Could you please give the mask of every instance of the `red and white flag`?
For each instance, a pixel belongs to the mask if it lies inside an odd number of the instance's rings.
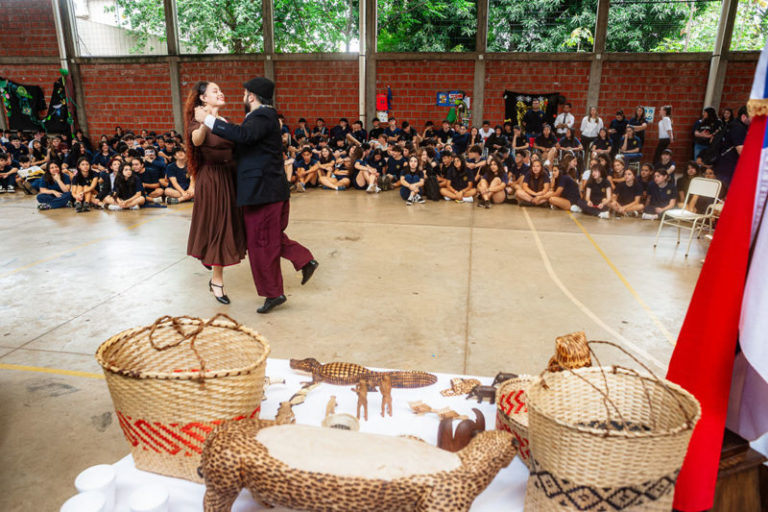
[[[768,431],[768,220],[764,220],[766,193],[768,189],[768,137],[765,114],[752,118],[747,136],[722,213],[699,278],[669,366],[667,378],[689,390],[702,404],[702,416],[694,431],[684,463],[676,484],[674,508],[686,512],[698,512],[712,507],[726,418],[730,411],[729,426],[748,439],[753,439]],[[768,45],[761,54],[751,99],[764,102],[768,96]],[[738,343],[741,351],[734,366]],[[729,407],[732,380],[734,385]]]

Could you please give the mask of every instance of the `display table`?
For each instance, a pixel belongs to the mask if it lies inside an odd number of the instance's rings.
[[[463,396],[445,397],[440,394],[441,390],[450,388],[450,379],[458,375],[437,374],[439,382],[424,389],[392,389],[393,417],[381,418],[381,393],[370,392],[368,400],[368,421],[360,420],[360,431],[396,436],[403,435],[416,436],[431,444],[436,445],[439,418],[433,414],[418,416],[411,411],[407,402],[420,400],[436,409],[449,407],[459,413],[474,419],[473,406],[483,412],[488,430],[495,429],[496,405],[467,399]],[[201,512],[205,485],[137,470],[132,459],[129,455],[114,464],[117,474],[117,501],[115,512],[129,512],[128,498],[133,490],[144,483],[164,486],[170,494],[169,512]],[[517,456],[510,465],[502,470],[488,488],[474,502],[471,512],[523,511],[525,488],[529,472]],[[330,397],[335,394],[337,403],[336,412],[355,415],[357,396],[350,386],[337,386],[324,383],[308,393],[305,403],[293,407],[297,423],[319,426],[324,418],[326,406]],[[299,390],[302,383],[312,380],[310,376],[300,374],[290,368],[287,360],[267,359],[266,375],[273,379],[285,379],[285,384],[276,384],[265,388],[266,400],[262,402],[261,418],[274,418],[280,402],[287,400]],[[244,489],[231,510],[241,512],[263,509],[251,497],[248,491]],[[491,384],[492,377],[476,377],[484,384]]]

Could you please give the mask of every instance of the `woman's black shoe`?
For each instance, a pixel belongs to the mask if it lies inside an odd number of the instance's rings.
[[[206,269],[210,271],[211,269],[212,271],[212,266],[208,265],[207,265],[201,261],[201,263]]]
[[[230,300],[227,295],[217,296],[216,296],[214,292],[214,297],[215,297],[217,301],[223,304],[228,305],[230,304]],[[222,293],[223,291],[223,285],[213,284],[211,279],[210,281],[209,279],[209,289],[213,294],[213,287],[217,287],[222,289]]]

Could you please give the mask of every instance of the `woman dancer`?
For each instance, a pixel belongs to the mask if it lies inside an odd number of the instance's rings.
[[[209,289],[220,303],[229,304],[230,300],[224,291],[223,267],[238,264],[244,258],[246,249],[244,224],[242,212],[236,205],[234,175],[236,166],[233,156],[234,144],[211,133],[209,128],[195,120],[194,109],[201,105],[211,115],[218,116],[218,111],[225,103],[223,94],[217,84],[200,80],[189,94],[185,104],[186,141],[189,148],[188,167],[190,174],[195,180],[195,199],[188,241],[187,254],[199,259],[206,268],[214,270],[209,283]]]

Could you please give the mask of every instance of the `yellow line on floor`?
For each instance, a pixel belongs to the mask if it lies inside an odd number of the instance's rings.
[[[555,271],[536,229],[526,208],[521,208],[525,217],[548,274],[552,280],[556,285],[571,302],[593,321],[607,332],[628,349],[635,352],[647,361],[652,363],[660,369],[667,368],[660,361],[644,349],[626,338],[608,325],[577,298],[573,294],[563,283]]]
[[[643,300],[637,292],[619,270],[616,266],[593,238],[584,226],[577,220],[573,214],[569,212],[568,215],[581,230],[594,247],[628,290],[635,299],[646,312],[650,318],[664,335],[670,344],[675,345],[676,341],[671,333],[661,322],[655,314]]]
[[[59,375],[71,376],[96,379],[104,379],[104,375],[95,373],[51,368],[20,365],[0,363],[0,369],[9,370],[30,372],[45,373]]]
[[[102,241],[116,238],[120,233],[114,235],[97,238],[77,245],[67,250],[48,257],[30,263],[6,272],[0,274],[0,279],[28,269],[44,263],[50,262],[88,246]],[[167,211],[160,215],[151,217],[126,227],[125,230],[132,230],[148,223],[156,221],[172,213],[172,211]],[[192,207],[192,204],[187,204],[173,210],[174,211],[180,211],[187,210]]]

